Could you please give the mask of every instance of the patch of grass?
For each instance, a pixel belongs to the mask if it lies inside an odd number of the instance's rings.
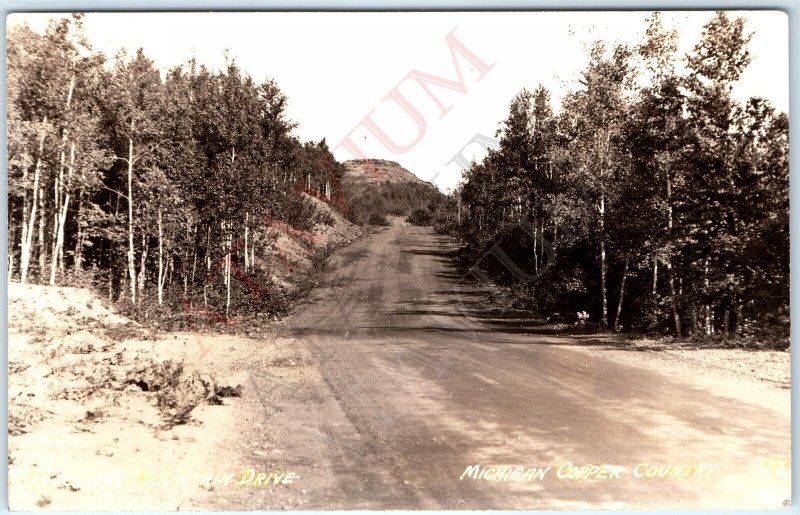
[[[13,406],[13,402],[9,407],[8,420],[8,434],[11,436],[18,436],[27,433],[37,424],[42,421],[44,417],[38,411],[25,406]]]
[[[150,332],[138,327],[132,323],[121,325],[116,325],[103,327],[102,331],[105,338],[111,341],[118,342],[129,340],[154,340],[155,338]]]

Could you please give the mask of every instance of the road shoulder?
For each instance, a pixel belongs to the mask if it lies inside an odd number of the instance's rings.
[[[674,347],[643,339],[616,343],[610,338],[594,339],[591,345],[585,345],[581,338],[564,337],[562,347],[571,350],[614,361],[622,364],[652,371],[681,381],[710,389],[716,393],[771,409],[782,414],[789,413],[791,380],[791,357],[789,351],[749,350],[728,348]]]

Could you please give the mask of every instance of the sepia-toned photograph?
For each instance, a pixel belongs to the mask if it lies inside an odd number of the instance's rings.
[[[789,17],[779,10],[692,11],[138,12],[17,12],[6,17],[8,506],[11,511],[205,511],[779,509],[791,506],[789,143]]]

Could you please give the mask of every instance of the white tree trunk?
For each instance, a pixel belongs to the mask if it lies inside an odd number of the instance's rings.
[[[37,243],[39,266],[39,277],[40,281],[44,272],[46,260],[45,243],[45,227],[46,219],[45,196],[44,188],[40,186],[39,193],[39,209],[41,213],[38,225],[38,239]]]
[[[244,238],[244,257],[245,261],[244,262],[245,272],[249,271],[250,262],[249,264],[248,243],[248,236],[249,236],[248,232],[249,230],[248,225],[249,217],[249,213],[246,213],[245,221]]]
[[[620,324],[620,318],[622,310],[623,301],[625,290],[625,285],[629,267],[630,257],[626,255],[626,258],[622,278],[620,288],[620,292],[616,314],[614,322],[614,331],[619,332],[621,327]]]
[[[204,281],[203,292],[204,308],[208,307],[208,285],[211,278],[209,275],[211,268],[210,245],[210,237],[211,227],[209,226],[207,230],[207,234],[206,249],[205,253],[206,257],[206,277]]]
[[[666,173],[667,218],[668,232],[670,237],[668,250],[667,263],[667,270],[669,274],[670,302],[672,310],[675,329],[677,338],[682,336],[682,325],[678,305],[678,293],[675,286],[675,272],[673,264],[672,234],[673,228],[672,188],[669,168],[667,168]]]
[[[603,327],[608,327],[608,309],[606,267],[606,253],[604,227],[605,200],[603,195],[600,200],[599,212],[600,232],[601,273],[602,315],[602,320],[601,320]]]
[[[137,301],[138,305],[141,305],[142,297],[144,290],[146,275],[146,262],[149,248],[145,233],[142,231],[142,249],[140,263],[140,268],[138,272],[138,286]]]
[[[194,284],[197,266],[197,257],[198,253],[197,248],[197,226],[195,226],[193,232],[194,236],[193,255],[192,273],[191,274],[190,283],[194,289]],[[185,290],[184,298],[188,297],[188,286]],[[192,301],[190,301],[190,306],[192,306]]]
[[[654,254],[653,259],[653,275],[652,294],[655,296],[657,292],[658,270],[658,258],[656,254]]]
[[[135,264],[135,255],[133,221],[133,208],[132,185],[134,154],[134,146],[132,136],[129,141],[128,167],[127,178],[128,222],[128,271],[130,283],[131,299],[132,305],[136,306],[137,295],[137,276]],[[133,122],[131,122],[131,129],[133,129]]]
[[[38,206],[38,196],[42,162],[44,141],[45,137],[45,126],[47,122],[47,117],[44,117],[42,130],[40,136],[37,161],[34,170],[33,201],[27,227],[23,226],[23,231],[21,251],[20,280],[22,284],[26,283],[30,262],[32,246],[32,241]]]
[[[229,233],[228,238],[227,247],[226,272],[225,270],[226,276],[227,293],[226,304],[226,315],[228,315],[231,301],[231,261],[232,245],[231,236]]]
[[[65,183],[64,174],[64,170],[66,166],[66,146],[69,130],[64,126],[62,134],[60,146],[60,158],[59,171],[54,184],[54,201],[53,205],[56,211],[53,220],[51,259],[50,285],[55,285],[55,272],[60,266],[63,273],[63,226],[61,220],[61,214],[63,200],[67,195],[69,178]],[[75,75],[73,74],[69,83],[66,101],[65,112],[69,112],[75,84]],[[75,146],[72,142],[70,152],[70,177],[74,164],[74,156]],[[59,235],[62,243],[59,247]]]
[[[535,211],[534,212],[533,231],[534,235],[533,246],[534,268],[537,275],[539,271],[539,264],[538,251],[537,249],[538,229]]]
[[[83,226],[83,217],[82,213],[83,209],[83,199],[84,193],[82,189],[78,189],[77,198],[76,215],[77,229],[73,269],[73,274],[77,275],[82,270],[82,256],[84,235]]]
[[[714,331],[712,319],[711,314],[711,308],[709,304],[705,304],[703,307],[704,313],[704,334],[707,336],[711,336]],[[708,279],[709,268],[708,261],[704,259],[704,290],[707,296],[709,287],[709,277]]]
[[[162,212],[161,208],[159,206],[158,213],[158,281],[157,293],[159,306],[163,305],[163,291],[165,274],[164,274],[163,251],[163,235]]]
[[[67,179],[66,183],[62,184],[63,190],[67,192],[64,196],[63,205],[55,204],[60,207],[54,221],[55,233],[55,240],[52,253],[50,276],[49,283],[51,286],[55,285],[56,273],[59,268],[63,275],[64,264],[63,263],[63,251],[65,224],[67,214],[70,201],[69,185],[74,167],[75,155],[75,143],[72,142],[70,150],[70,161]],[[63,171],[59,173],[63,176]]]
[[[65,197],[63,206],[57,217],[57,223],[59,228],[57,232],[57,237],[54,249],[54,253],[51,262],[51,266],[49,283],[51,286],[55,285],[57,266],[59,260],[58,256],[62,254],[64,235],[64,226],[70,200],[70,195],[68,192]]]

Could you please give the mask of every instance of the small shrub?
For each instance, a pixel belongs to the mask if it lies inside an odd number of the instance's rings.
[[[197,371],[185,377],[183,363],[168,360],[160,363],[152,360],[128,371],[124,381],[126,385],[137,385],[142,391],[155,392],[156,404],[167,427],[184,424],[191,420],[191,413],[195,407],[205,402],[220,405],[221,401],[217,394],[217,385],[212,377],[202,377]]]

